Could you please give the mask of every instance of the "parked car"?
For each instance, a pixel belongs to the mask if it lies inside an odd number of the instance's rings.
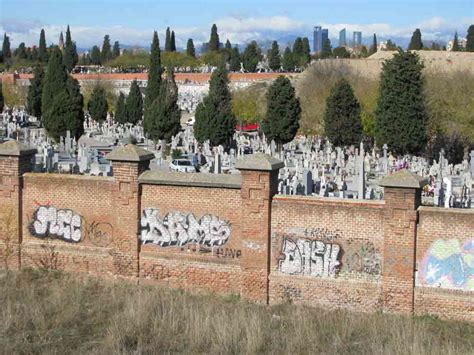
[[[170,168],[172,171],[183,172],[192,172],[192,173],[196,172],[196,170],[191,161],[187,159],[174,159],[170,164]]]

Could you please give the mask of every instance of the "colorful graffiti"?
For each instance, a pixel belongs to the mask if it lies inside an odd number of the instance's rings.
[[[441,239],[434,242],[430,247],[423,259],[419,273],[421,285],[453,289],[459,289],[467,291],[474,291],[474,238],[462,245],[458,239],[441,240]]]

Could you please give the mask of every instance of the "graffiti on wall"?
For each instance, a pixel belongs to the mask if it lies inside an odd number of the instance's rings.
[[[92,244],[102,247],[107,247],[113,242],[113,228],[111,224],[106,222],[97,222],[87,223],[84,217],[69,209],[57,209],[56,207],[48,205],[39,205],[33,215],[29,228],[31,234],[36,237],[41,238],[61,239],[67,242],[78,243],[88,238]]]
[[[141,218],[141,233],[140,238],[143,244],[152,243],[162,247],[177,246],[182,246],[191,243],[195,243],[209,247],[224,245],[229,239],[231,232],[231,225],[226,221],[212,215],[204,215],[199,220],[191,213],[171,212],[161,218],[158,209],[152,208],[145,208]]]
[[[462,245],[458,239],[453,239],[445,240],[439,239],[432,244],[424,256],[419,273],[421,285],[453,289],[459,289],[467,291],[474,291],[474,238]]]
[[[282,246],[282,253],[285,258],[279,261],[279,271],[287,274],[298,275],[304,275],[320,277],[335,277],[337,271],[340,264],[339,258],[341,249],[339,245],[334,243],[328,243],[318,240],[312,240],[301,238],[294,240],[290,238],[284,238]]]
[[[349,251],[345,254],[343,263],[342,267],[342,271],[352,273],[365,273],[371,275],[381,275],[381,256],[380,252],[374,245],[372,241],[368,241],[361,244],[357,250],[353,251]],[[348,244],[354,244],[349,239]]]

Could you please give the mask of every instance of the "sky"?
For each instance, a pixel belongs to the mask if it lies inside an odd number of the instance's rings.
[[[104,35],[109,34],[112,41],[118,40],[122,44],[144,46],[149,46],[153,31],[157,30],[163,45],[165,31],[168,26],[175,31],[177,46],[184,47],[188,38],[193,38],[196,45],[209,40],[210,26],[216,22],[222,43],[228,38],[233,44],[245,44],[252,40],[275,40],[297,36],[308,36],[312,42],[312,28],[317,24],[329,29],[329,36],[334,42],[342,28],[347,28],[349,39],[352,31],[363,31],[364,42],[369,43],[374,32],[381,39],[393,39],[399,43],[408,41],[415,28],[420,28],[424,39],[444,42],[453,38],[455,30],[464,38],[470,24],[474,24],[474,0],[378,0],[241,0],[237,1],[225,0],[169,1],[145,0],[0,0],[0,31],[8,33],[13,49],[22,41],[28,46],[37,44],[41,28],[45,28],[47,44],[56,43],[60,32],[70,25],[73,39],[79,48],[89,48],[95,45],[101,45]]]

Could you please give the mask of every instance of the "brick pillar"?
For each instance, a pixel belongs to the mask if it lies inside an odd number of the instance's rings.
[[[106,156],[112,163],[113,174],[115,182],[114,196],[115,216],[114,230],[118,231],[114,235],[114,251],[113,256],[114,260],[115,272],[118,276],[131,277],[138,277],[139,273],[139,240],[138,240],[140,216],[140,187],[138,183],[138,178],[144,171],[148,170],[150,160],[154,158],[153,153],[131,144],[116,149]]]
[[[428,182],[417,175],[406,170],[402,170],[392,175],[384,178],[380,185],[384,187],[385,208],[384,219],[384,240],[382,277],[383,299],[383,310],[390,313],[413,313],[414,307],[415,260],[417,222],[418,218],[417,208],[421,203],[421,188]]]
[[[20,246],[22,241],[22,200],[23,174],[33,170],[35,149],[29,148],[15,141],[8,141],[0,145],[0,267],[5,268],[19,268],[21,264]]]
[[[262,153],[257,153],[243,159],[235,165],[242,173],[242,185],[241,189],[242,207],[241,215],[242,227],[242,256],[241,260],[242,276],[242,296],[262,303],[268,303],[268,292],[269,282],[268,277],[270,269],[270,242],[271,208],[272,197],[277,193],[278,179],[278,170],[284,166],[283,162]]]

